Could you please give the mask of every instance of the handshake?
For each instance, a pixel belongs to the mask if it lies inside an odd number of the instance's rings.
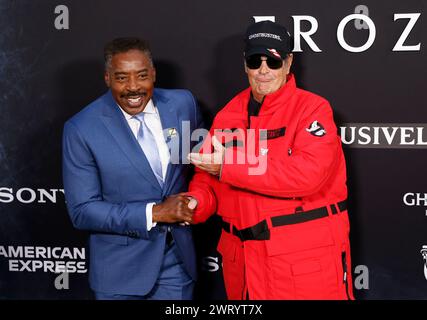
[[[167,197],[165,201],[159,204],[153,206],[152,213],[153,218],[153,222],[166,223],[178,223],[187,225],[193,223],[193,212],[197,205],[197,200],[183,193],[178,194]]]

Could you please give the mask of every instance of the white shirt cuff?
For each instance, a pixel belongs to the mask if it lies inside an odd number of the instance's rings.
[[[157,203],[153,202],[152,203],[148,203],[146,206],[146,217],[147,231],[149,231],[154,227],[155,227],[157,223],[152,221],[152,210],[153,206]]]

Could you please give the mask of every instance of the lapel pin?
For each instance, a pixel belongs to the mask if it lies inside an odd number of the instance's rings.
[[[172,138],[177,136],[177,129],[175,128],[168,128],[168,138]]]

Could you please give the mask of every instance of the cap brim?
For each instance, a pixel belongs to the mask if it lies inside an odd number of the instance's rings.
[[[281,60],[285,58],[282,57],[280,58],[275,55],[266,48],[264,47],[253,47],[248,50],[245,51],[245,57],[248,57],[257,54],[262,54],[268,56],[277,60]]]

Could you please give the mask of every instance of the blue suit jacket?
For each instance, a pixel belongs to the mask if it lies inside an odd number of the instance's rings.
[[[90,261],[89,276],[91,288],[95,291],[130,295],[145,295],[151,290],[158,276],[162,261],[165,244],[166,226],[158,225],[148,232],[146,228],[146,204],[152,202],[161,202],[166,196],[187,191],[190,166],[181,164],[169,164],[163,188],[158,183],[144,154],[110,92],[110,90],[65,123],[63,137],[63,179],[68,211],[73,223],[76,228],[90,231]],[[194,98],[190,92],[185,90],[176,90],[154,89],[153,101],[159,112],[163,129],[174,128],[178,134],[166,136],[169,147],[181,143],[183,129],[192,131],[201,125],[200,114]],[[194,247],[190,226],[173,225],[172,233],[187,271],[192,278],[196,279],[196,267]],[[191,126],[183,125],[182,121],[186,121]],[[184,150],[184,156],[189,150]]]

